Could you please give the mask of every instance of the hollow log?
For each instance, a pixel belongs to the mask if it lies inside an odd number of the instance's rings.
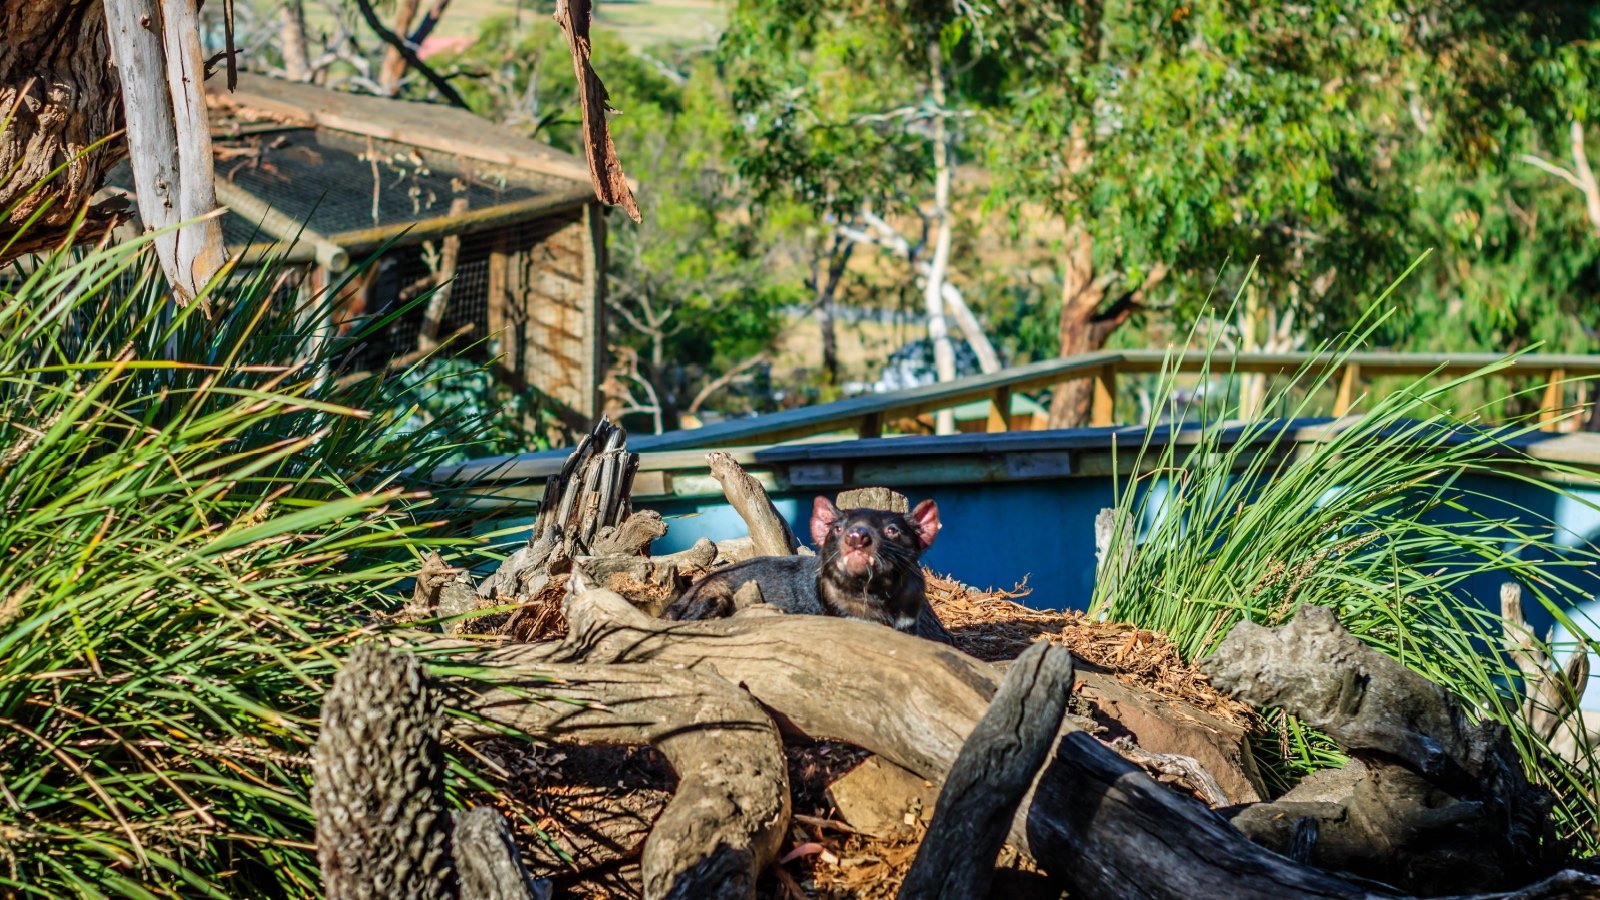
[[[1071,691],[1074,668],[1070,651],[1042,642],[1033,644],[1010,666],[990,705],[969,736],[940,791],[935,814],[898,895],[901,899],[944,898],[951,900],[987,896],[996,860],[1018,805],[1031,786],[1058,733]]]
[[[475,678],[453,677],[441,681],[448,704],[469,714],[451,724],[451,736],[466,740],[500,736],[506,728],[546,739],[583,743],[655,745],[679,775],[679,788],[645,841],[641,862],[645,898],[750,898],[760,871],[774,858],[789,821],[790,794],[780,736],[770,716],[741,689],[713,675],[654,665],[571,666],[521,663],[513,668],[499,667]]]

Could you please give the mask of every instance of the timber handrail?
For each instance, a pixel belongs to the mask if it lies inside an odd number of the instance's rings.
[[[892,392],[868,394],[834,402],[721,422],[699,428],[629,438],[631,448],[642,453],[768,444],[825,434],[852,431],[860,437],[881,437],[887,423],[983,400],[991,402],[990,431],[1004,431],[1011,395],[1083,378],[1096,379],[1090,425],[1111,426],[1115,417],[1115,383],[1118,372],[1147,373],[1170,369],[1186,372],[1292,374],[1302,371],[1319,374],[1338,368],[1334,415],[1348,414],[1361,379],[1391,375],[1462,375],[1497,366],[1496,377],[1541,377],[1546,381],[1541,419],[1552,424],[1559,418],[1566,384],[1600,376],[1600,355],[1507,355],[1488,353],[1398,353],[1377,351],[1341,353],[1241,353],[1208,359],[1200,353],[1172,354],[1158,350],[1104,351],[1043,360],[994,372]],[[508,457],[472,461],[435,473],[452,481],[469,480],[493,472],[507,478]],[[566,450],[520,455],[515,459],[534,459],[549,455],[565,456]]]

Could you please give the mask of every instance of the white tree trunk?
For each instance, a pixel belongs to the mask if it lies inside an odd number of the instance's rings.
[[[936,113],[933,123],[935,172],[934,249],[929,265],[924,294],[928,320],[929,337],[933,347],[937,380],[941,382],[953,381],[956,376],[954,351],[949,337],[944,308],[943,290],[951,247],[950,200],[952,173],[947,119],[944,114],[946,101],[941,49],[936,40],[929,43],[930,79]],[[936,434],[951,434],[956,430],[953,410],[942,410],[936,416]]]
[[[123,89],[130,155],[141,220],[147,229],[161,231],[187,224],[154,237],[158,259],[180,305],[190,304],[226,261],[214,187],[214,165],[204,91],[204,64],[200,53],[197,11],[190,0],[106,0],[105,9],[113,57]]]

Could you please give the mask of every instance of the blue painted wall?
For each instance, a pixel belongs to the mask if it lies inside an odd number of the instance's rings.
[[[932,497],[939,505],[944,528],[923,561],[932,569],[977,587],[1010,587],[1026,577],[1034,592],[1024,602],[1040,608],[1082,609],[1090,598],[1095,567],[1093,521],[1097,511],[1114,503],[1110,478],[1076,477],[1053,480],[925,486],[912,481],[891,485],[915,502]],[[1478,513],[1494,517],[1546,522],[1543,537],[1548,538],[1554,521],[1556,542],[1566,547],[1594,547],[1600,536],[1600,489],[1573,489],[1569,497],[1511,478],[1469,478],[1462,483]],[[650,503],[670,521],[669,534],[654,546],[657,554],[687,549],[699,538],[728,539],[747,534],[742,521],[732,509],[718,499]],[[1590,635],[1600,636],[1600,572],[1587,568],[1558,570],[1571,586],[1546,585]],[[812,492],[775,494],[775,506],[807,543]],[[1467,581],[1465,591],[1497,612],[1500,578],[1480,577]],[[1530,622],[1541,635],[1554,626],[1557,640],[1570,639],[1551,614],[1530,599],[1525,605]],[[1600,678],[1592,678],[1584,706],[1600,709]],[[1591,659],[1592,670],[1600,672],[1599,652]],[[1518,551],[1512,535],[1507,534],[1505,547]],[[1158,481],[1150,489],[1163,490],[1165,485]]]

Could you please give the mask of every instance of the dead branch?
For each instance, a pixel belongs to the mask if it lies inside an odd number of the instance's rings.
[[[720,484],[729,503],[746,523],[758,556],[789,556],[795,554],[800,545],[788,524],[777,512],[761,484],[746,472],[727,453],[715,451],[707,454],[707,461],[712,475]]]
[[[421,74],[450,105],[464,109],[468,106],[465,101],[449,82],[419,58],[413,48],[402,38],[386,27],[379,18],[370,0],[356,0],[357,7],[363,18],[375,34],[398,53],[408,66]]]
[[[1034,780],[1057,735],[1071,691],[1074,671],[1073,658],[1069,651],[1043,642],[1033,644],[1010,666],[987,711],[971,732],[941,789],[933,820],[898,895],[903,900],[982,897],[988,894],[997,855],[1005,841],[1015,810]]]
[[[644,895],[648,898],[724,898],[744,900],[753,894],[757,874],[773,859],[788,825],[790,794],[781,742],[776,728],[763,708],[733,684],[707,673],[650,665],[544,665],[499,668],[488,685],[450,681],[444,688],[450,704],[486,721],[482,724],[459,718],[452,727],[451,735],[464,739],[500,736],[502,727],[543,739],[584,743],[653,744],[668,760],[680,778],[677,792],[653,828],[643,850]],[[557,702],[540,701],[552,693],[562,698]]]

